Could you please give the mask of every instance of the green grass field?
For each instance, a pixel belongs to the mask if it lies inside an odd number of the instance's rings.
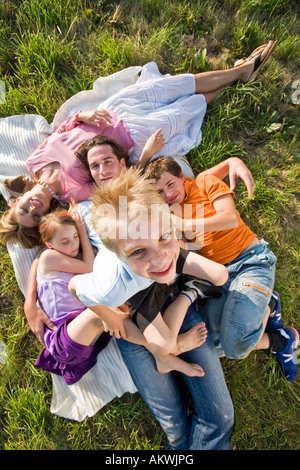
[[[277,47],[256,81],[246,85],[237,84],[224,92],[209,108],[203,127],[203,139],[198,148],[191,151],[188,158],[196,173],[231,156],[240,156],[253,173],[256,183],[255,195],[251,200],[247,198],[246,190],[242,183],[237,186],[235,202],[243,218],[259,236],[266,238],[277,257],[276,289],[280,292],[285,324],[300,329],[299,256],[300,163],[299,159],[300,89],[295,82],[300,79],[300,9],[298,0],[121,0],[117,1],[49,0],[2,0],[0,4],[0,78],[6,86],[5,104],[0,104],[0,117],[30,113],[44,115],[50,123],[59,106],[73,94],[92,87],[93,80],[132,65],[142,65],[149,61],[156,61],[162,73],[196,72],[230,67],[237,58],[247,56],[254,48],[270,39],[278,39]],[[65,420],[50,414],[51,380],[50,375],[34,368],[33,363],[41,348],[28,326],[23,313],[23,298],[17,287],[11,263],[5,247],[0,246],[0,338],[6,344],[7,362],[0,367],[0,449],[7,450],[128,450],[167,449],[164,435],[137,393],[116,399],[91,418],[79,423]],[[238,450],[300,450],[300,378],[291,384],[285,381],[274,358],[267,352],[257,351],[242,361],[221,360],[236,412],[233,445]],[[2,199],[0,209],[5,210],[5,203]]]

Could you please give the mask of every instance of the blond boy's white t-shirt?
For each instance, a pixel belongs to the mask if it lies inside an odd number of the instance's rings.
[[[150,286],[153,281],[149,279],[139,276],[133,272],[129,266],[124,263],[112,252],[102,246],[95,259],[92,273],[85,274],[78,276],[78,280],[76,286],[76,293],[80,301],[88,307],[99,305],[104,305],[110,307],[117,307],[121,305],[138,292]]]

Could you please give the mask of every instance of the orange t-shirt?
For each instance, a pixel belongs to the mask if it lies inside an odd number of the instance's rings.
[[[213,204],[214,200],[223,195],[228,194],[234,196],[234,192],[221,180],[215,176],[206,174],[207,175],[200,175],[195,179],[185,177],[185,187],[186,195],[185,199],[181,205],[184,209],[184,217],[196,219],[209,217],[216,214]],[[198,253],[214,261],[224,264],[236,258],[256,237],[256,236],[242,220],[237,210],[239,223],[238,228],[212,232],[203,232],[202,248],[197,250]]]

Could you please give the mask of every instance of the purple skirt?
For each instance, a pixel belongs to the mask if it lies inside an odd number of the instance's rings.
[[[73,319],[69,317],[68,321],[61,324],[51,336],[52,340],[51,349],[51,353],[48,348],[44,348],[38,357],[35,363],[35,366],[49,372],[62,376],[68,385],[70,385],[76,382],[96,364],[98,354],[106,347],[112,337],[107,333],[103,332],[94,345],[90,346],[82,345],[71,340],[67,332],[67,324]]]

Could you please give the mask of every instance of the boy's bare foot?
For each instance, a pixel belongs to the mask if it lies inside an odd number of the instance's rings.
[[[176,350],[171,353],[177,356],[184,352],[191,350],[200,346],[204,343],[207,337],[207,330],[204,322],[201,322],[193,327],[189,330],[184,333],[178,335],[177,340]]]
[[[198,364],[188,363],[181,359],[175,356],[169,354],[165,356],[155,356],[155,358],[158,372],[165,374],[173,370],[183,373],[190,377],[203,377],[205,374],[202,368]]]

